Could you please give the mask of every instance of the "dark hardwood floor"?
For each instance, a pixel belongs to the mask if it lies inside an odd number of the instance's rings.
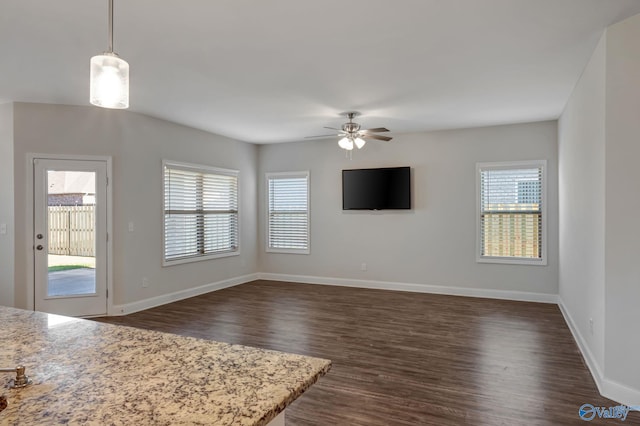
[[[257,281],[126,316],[97,319],[102,321],[202,338],[326,358],[333,360],[332,370],[289,408],[286,418],[287,425],[529,425],[640,424],[640,412],[631,412],[624,423],[617,419],[582,421],[578,414],[579,407],[586,403],[606,407],[619,405],[600,396],[557,305],[543,304],[266,281]]]

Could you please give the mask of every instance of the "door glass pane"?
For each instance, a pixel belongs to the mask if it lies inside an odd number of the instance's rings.
[[[96,172],[64,171],[56,171],[48,170],[47,174],[48,234],[48,268],[47,297],[60,297],[92,294],[96,294],[95,211],[96,206],[95,187]]]

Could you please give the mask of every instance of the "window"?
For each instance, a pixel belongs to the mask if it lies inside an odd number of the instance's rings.
[[[546,207],[545,203],[546,191],[545,172],[546,160],[530,162],[483,163],[477,164],[478,191],[478,262],[534,264],[546,265]]]
[[[308,188],[309,178],[309,172],[290,172],[286,173],[267,173],[268,212],[267,251],[273,252],[309,254],[309,192]]]
[[[164,181],[164,266],[174,264],[239,254],[238,249],[239,234],[238,229],[238,172],[210,167],[163,161]]]

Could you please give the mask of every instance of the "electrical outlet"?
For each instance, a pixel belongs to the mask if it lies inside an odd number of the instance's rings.
[[[365,262],[361,263],[361,271],[367,271],[367,263],[363,263]]]
[[[594,325],[593,318],[589,318],[589,324],[590,334],[593,335],[594,333]]]
[[[145,278],[142,278],[142,286],[143,288],[147,288],[149,285],[149,281],[147,277],[143,277]]]
[[[128,230],[129,232],[133,232],[134,230],[134,224],[131,220],[128,224]]]
[[[1,224],[0,225],[0,234],[7,234],[7,224],[3,223]]]

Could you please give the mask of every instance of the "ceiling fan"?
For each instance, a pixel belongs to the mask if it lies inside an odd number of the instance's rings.
[[[375,134],[390,131],[386,128],[382,127],[369,129],[361,129],[361,125],[352,121],[359,114],[356,112],[348,112],[344,114],[350,121],[341,125],[341,129],[330,127],[325,127],[323,128],[339,131],[335,136],[340,137],[338,144],[341,148],[350,151],[355,147],[361,149],[365,144],[367,139],[372,139],[386,141],[392,140],[392,137]],[[317,138],[325,138],[335,135],[320,135],[318,136],[305,137],[308,139]]]

